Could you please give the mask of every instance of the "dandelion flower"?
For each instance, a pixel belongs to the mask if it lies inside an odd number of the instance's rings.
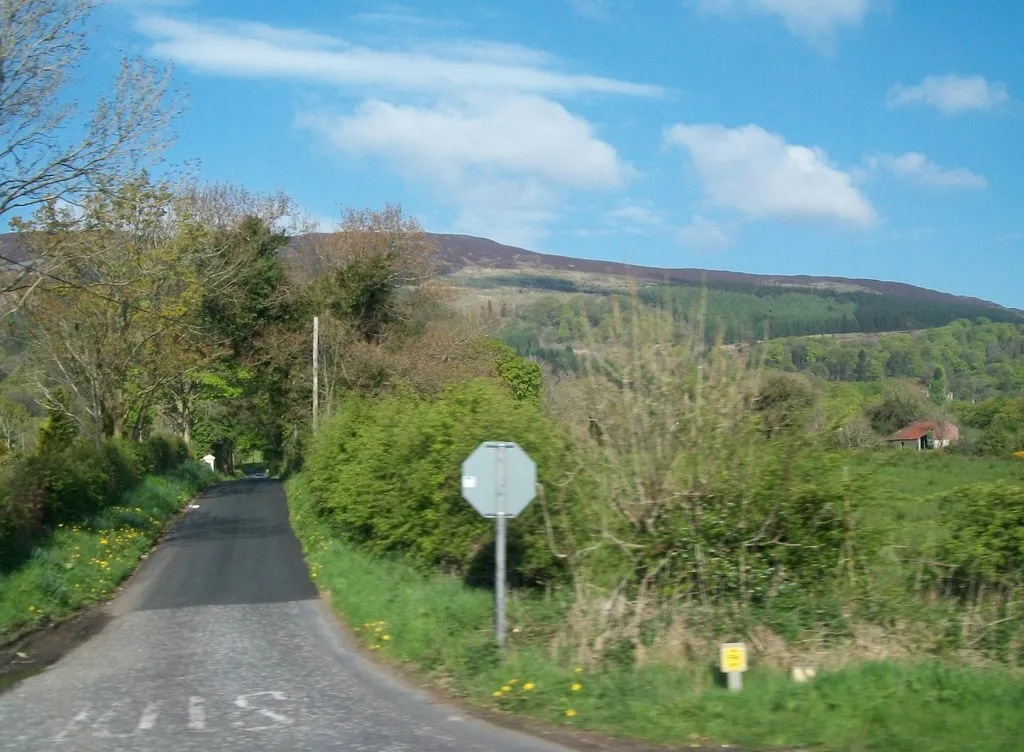
[[[577,692],[581,690],[583,686],[579,683],[573,683],[571,687],[572,692]]]
[[[514,678],[510,679],[509,679],[507,683],[510,685],[515,685],[518,681],[518,679]]]
[[[573,709],[568,709],[565,711],[565,715],[570,718],[571,718],[576,716],[576,711]]]
[[[505,685],[501,687],[501,691],[504,692],[509,692],[511,691],[511,687],[507,685]]]
[[[535,684],[531,682],[528,682],[523,685],[523,690],[526,691],[531,691],[535,688]]]
[[[492,693],[492,697],[501,697],[503,693],[499,690],[500,691],[495,691]]]
[[[584,673],[583,672],[583,668],[581,667],[576,667],[575,669],[575,673],[578,674]]]
[[[385,641],[389,641],[390,640],[390,636],[386,634],[384,635],[383,635],[381,639]]]

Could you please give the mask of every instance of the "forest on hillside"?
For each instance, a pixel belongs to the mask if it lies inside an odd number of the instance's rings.
[[[877,333],[940,327],[960,319],[973,320],[983,318],[995,322],[1024,323],[1021,313],[968,300],[956,301],[910,297],[904,295],[717,282],[707,287],[687,283],[638,287],[634,298],[643,306],[670,314],[678,321],[690,320],[704,300],[707,342],[720,338],[726,343],[739,343],[784,337],[822,334]],[[563,279],[533,275],[508,275],[460,283],[484,286],[512,286],[524,289],[539,288],[564,295],[545,296],[519,309],[498,308],[507,323],[536,331],[535,347],[551,348],[609,338],[613,301],[627,311],[633,303],[633,296]]]

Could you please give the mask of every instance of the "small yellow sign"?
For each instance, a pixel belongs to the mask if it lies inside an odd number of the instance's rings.
[[[747,657],[747,649],[745,643],[730,643],[721,645],[720,654],[720,666],[723,673],[745,672],[748,668]]]

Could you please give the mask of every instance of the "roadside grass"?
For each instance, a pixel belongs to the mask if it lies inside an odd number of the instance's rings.
[[[1024,678],[1008,670],[953,667],[930,661],[914,663],[873,662],[822,675],[808,684],[796,685],[786,675],[756,666],[746,675],[744,691],[734,695],[720,686],[710,656],[695,660],[687,670],[650,666],[637,669],[611,661],[594,673],[573,665],[571,657],[551,653],[550,637],[563,612],[558,600],[512,593],[509,605],[509,641],[504,656],[492,643],[493,595],[489,590],[471,589],[453,577],[425,576],[400,560],[382,560],[338,538],[316,516],[300,475],[287,482],[291,519],[319,588],[330,593],[332,606],[367,646],[385,660],[410,667],[430,682],[478,707],[520,713],[557,723],[659,743],[702,745],[736,744],[756,748],[805,748],[838,752],[963,752],[1004,752],[1019,748],[1024,735]]]
[[[5,642],[32,628],[52,622],[105,599],[114,593],[118,585],[132,572],[165,528],[167,523],[197,491],[215,481],[217,476],[202,463],[189,463],[164,476],[151,476],[126,495],[121,505],[110,507],[80,525],[60,525],[51,536],[39,542],[29,560],[12,571],[0,574],[0,642]]]

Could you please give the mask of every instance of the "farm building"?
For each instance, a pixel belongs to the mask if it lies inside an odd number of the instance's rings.
[[[887,437],[886,441],[889,445],[918,450],[943,448],[959,440],[959,428],[949,421],[918,421],[907,426]]]

